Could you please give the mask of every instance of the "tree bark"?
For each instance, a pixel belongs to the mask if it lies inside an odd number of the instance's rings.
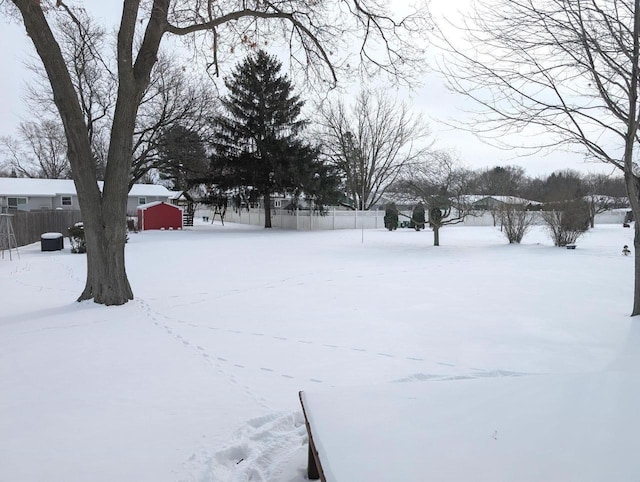
[[[93,299],[96,303],[108,305],[119,305],[133,299],[133,293],[126,275],[124,248],[126,236],[126,227],[125,218],[119,210],[108,209],[108,210],[101,209],[100,215],[92,216],[89,223],[85,223],[85,232],[87,252],[87,278],[85,287],[78,301]]]
[[[264,227],[267,228],[272,228],[271,217],[271,207],[270,200],[271,202],[270,194],[269,192],[265,192],[263,198],[264,205],[265,219],[265,223]]]
[[[640,315],[640,224],[636,221],[634,224],[634,257],[635,255],[634,264],[635,275],[634,292],[634,299],[632,312],[631,316],[635,316]]]
[[[640,0],[634,0],[633,53],[632,57],[631,80],[629,87],[629,102],[627,118],[627,132],[625,136],[624,167],[625,182],[634,220],[634,271],[634,287],[632,316],[640,315],[640,222],[640,179],[634,172],[633,152],[638,128],[637,104],[638,100],[638,82],[640,78]]]
[[[440,226],[434,224],[433,226],[434,240],[434,246],[439,246],[439,232]]]
[[[631,316],[635,316],[640,315],[640,224],[638,216],[640,213],[640,179],[632,174],[625,172],[625,178],[630,202],[634,219],[634,273],[635,271],[634,282],[633,307]],[[633,147],[629,147],[630,152]]]

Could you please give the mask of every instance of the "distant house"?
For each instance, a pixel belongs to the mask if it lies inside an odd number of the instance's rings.
[[[408,194],[400,192],[385,192],[381,197],[375,207],[377,209],[383,210],[387,204],[394,203],[399,210],[411,210],[419,203],[424,201],[424,200]]]
[[[477,195],[475,196],[467,196],[467,203],[475,210],[480,210],[491,211],[501,207],[512,206],[524,206],[528,210],[538,210],[543,206],[540,202],[513,196],[503,196],[493,195],[491,196]]]
[[[54,210],[79,210],[79,205],[75,187],[73,180],[18,178],[0,178],[0,212],[5,213],[13,211]],[[135,184],[129,192],[127,207],[127,214],[134,217],[137,213],[137,206],[155,202],[167,202],[172,194],[166,187],[160,185],[144,184]],[[102,190],[102,182],[98,182],[98,186]]]

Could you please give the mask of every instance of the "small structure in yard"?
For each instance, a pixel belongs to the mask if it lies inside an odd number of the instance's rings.
[[[41,251],[58,251],[64,249],[64,237],[62,233],[56,232],[48,232],[41,235]]]
[[[194,215],[195,211],[195,202],[192,196],[186,191],[182,191],[177,193],[170,198],[171,203],[176,206],[181,208],[183,213],[183,226],[193,226]]]
[[[147,230],[162,229],[169,230],[182,229],[183,225],[183,212],[181,208],[164,202],[151,202],[153,203],[144,204],[137,207],[138,219],[138,229],[141,231]]]
[[[13,228],[12,221],[13,215],[9,214],[0,214],[0,252],[1,258],[4,258],[4,253],[6,249],[9,254],[9,259],[12,260],[12,250],[14,250],[19,259],[19,254],[15,234]]]

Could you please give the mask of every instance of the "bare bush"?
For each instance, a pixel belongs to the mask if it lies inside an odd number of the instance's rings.
[[[526,208],[526,204],[505,204],[498,209],[498,213],[501,225],[501,229],[510,244],[516,243],[520,243],[531,227],[533,219],[531,214]]]

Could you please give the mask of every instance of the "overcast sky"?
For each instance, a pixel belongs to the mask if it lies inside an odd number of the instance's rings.
[[[509,164],[522,166],[532,176],[548,174],[555,170],[569,168],[585,172],[612,172],[611,168],[603,164],[593,163],[585,163],[580,155],[563,152],[555,152],[545,156],[520,156],[514,152],[506,152],[492,147],[478,139],[470,133],[453,130],[445,125],[446,119],[459,118],[465,115],[463,110],[471,107],[465,98],[448,92],[436,74],[425,77],[424,86],[415,92],[404,94],[410,101],[416,111],[422,113],[429,121],[434,135],[436,147],[455,151],[463,164],[474,169]],[[0,77],[0,136],[14,135],[18,124],[28,116],[23,104],[25,85],[32,75],[24,66],[24,62],[34,51],[22,27],[14,20],[9,22],[4,15],[0,19],[0,69],[3,73]],[[122,1],[83,0],[86,10],[109,24],[114,24],[119,17]],[[440,15],[456,16],[459,9],[463,9],[468,0],[431,0],[433,12],[437,19]]]

